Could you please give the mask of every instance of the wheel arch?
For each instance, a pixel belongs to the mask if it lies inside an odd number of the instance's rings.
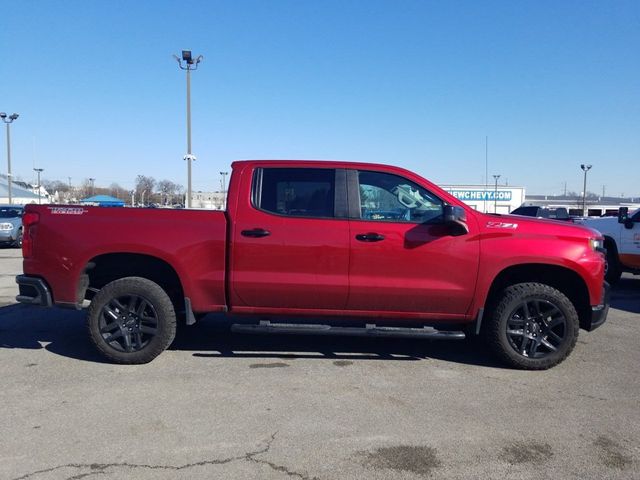
[[[166,261],[157,257],[145,254],[120,252],[101,254],[94,257],[86,264],[85,273],[88,277],[88,287],[81,298],[91,299],[95,292],[114,280],[126,277],[142,277],[157,283],[168,295],[177,311],[184,311],[184,288],[174,267]]]
[[[502,291],[509,286],[514,284],[532,282],[546,284],[562,292],[573,304],[579,316],[581,328],[586,328],[591,318],[591,310],[589,292],[585,281],[579,274],[572,270],[561,266],[546,264],[522,264],[508,267],[503,270],[495,277],[489,290],[485,305],[485,309],[489,311],[494,307],[499,298]]]

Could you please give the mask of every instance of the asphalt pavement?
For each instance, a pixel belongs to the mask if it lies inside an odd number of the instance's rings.
[[[173,346],[148,365],[122,366],[105,363],[91,347],[85,331],[83,311],[44,309],[15,304],[17,289],[13,278],[22,269],[18,249],[0,249],[0,411],[0,479],[177,479],[640,479],[640,348],[640,277],[625,276],[613,292],[612,308],[606,325],[591,333],[581,331],[576,349],[564,363],[548,371],[528,372],[507,369],[492,359],[478,343],[323,337],[251,336],[230,333],[225,318],[212,316],[181,330]]]

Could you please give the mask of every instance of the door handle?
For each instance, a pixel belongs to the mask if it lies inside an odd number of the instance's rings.
[[[357,240],[365,242],[376,242],[381,241],[385,239],[384,235],[382,235],[377,233],[369,232],[371,233],[361,234],[357,234],[355,237]]]
[[[246,237],[259,238],[271,235],[269,231],[261,228],[255,228],[251,230],[245,230],[241,231],[241,235]]]

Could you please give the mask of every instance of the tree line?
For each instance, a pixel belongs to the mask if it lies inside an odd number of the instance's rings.
[[[57,191],[59,196],[79,200],[96,195],[109,195],[131,204],[133,193],[135,204],[147,204],[154,203],[163,205],[180,204],[184,203],[184,194],[185,190],[183,186],[166,179],[158,181],[154,177],[143,175],[138,175],[135,180],[134,190],[124,188],[116,182],[112,183],[107,187],[98,186],[88,178],[84,179],[80,185],[72,186],[68,183],[58,180],[43,180],[41,185],[52,195]]]

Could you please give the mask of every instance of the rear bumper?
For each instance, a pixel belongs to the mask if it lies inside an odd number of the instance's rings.
[[[18,275],[16,278],[16,282],[19,287],[19,295],[15,298],[18,302],[26,304],[50,307],[53,305],[51,293],[49,288],[46,283],[42,278],[25,275]]]
[[[592,331],[600,326],[605,323],[608,314],[610,301],[610,288],[609,284],[605,281],[603,288],[603,302],[601,305],[593,306],[592,305],[591,320],[588,325],[585,326],[587,331]]]

